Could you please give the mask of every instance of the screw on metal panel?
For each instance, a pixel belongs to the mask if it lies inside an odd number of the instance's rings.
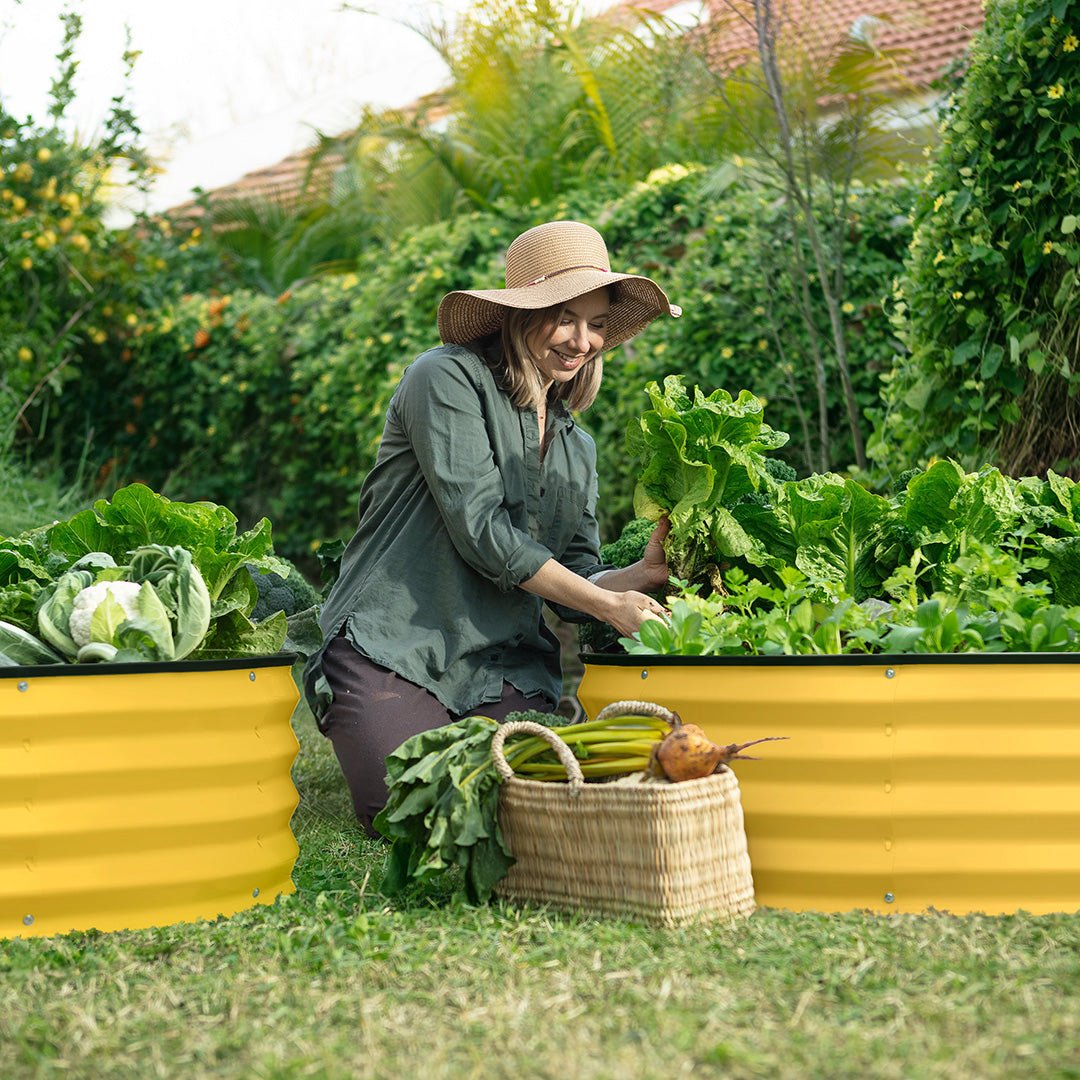
[[[642,670],[641,675],[641,677],[643,680],[648,678],[648,671],[646,670]]]
[[[29,688],[29,684],[25,681],[20,681],[17,685],[18,691],[22,692],[26,692]]]
[[[33,915],[29,914],[23,916],[23,925],[29,926],[33,924],[35,920]]]
[[[884,897],[885,902],[890,904],[894,902],[894,894],[891,892],[886,892]]]
[[[895,677],[895,671],[892,667],[885,670],[885,676],[890,679]]]
[[[260,894],[260,889],[257,887],[253,890],[252,894],[253,898],[257,898]]]
[[[249,680],[253,682],[256,681],[256,675],[253,671],[249,673]]]

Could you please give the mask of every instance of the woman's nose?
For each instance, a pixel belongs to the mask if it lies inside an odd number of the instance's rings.
[[[590,346],[590,341],[587,324],[583,322],[574,323],[571,342],[575,349],[582,353],[588,353]]]

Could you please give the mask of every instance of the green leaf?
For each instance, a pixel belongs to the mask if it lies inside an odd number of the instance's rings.
[[[955,463],[947,460],[936,462],[925,472],[916,476],[910,481],[901,513],[906,524],[916,533],[927,535],[937,534],[945,523],[951,521],[956,515],[951,503],[964,480],[964,473]]]
[[[74,658],[79,650],[70,634],[70,618],[76,595],[94,582],[94,575],[89,571],[70,571],[60,577],[54,585],[42,593],[41,605],[38,611],[38,629],[43,639],[70,658]]]
[[[1080,535],[1063,538],[1048,538],[1043,541],[1043,548],[1049,560],[1047,574],[1053,584],[1054,598],[1057,603],[1069,606],[1080,605]]]
[[[35,637],[19,627],[4,621],[0,621],[0,667],[63,663],[65,659]]]
[[[1065,235],[1070,235],[1076,231],[1078,220],[1077,216],[1073,214],[1069,214],[1062,218],[1061,227],[1061,232]]]
[[[999,345],[995,344],[988,347],[984,353],[982,359],[980,366],[980,377],[984,379],[990,379],[995,375],[999,368],[1004,357],[1004,349]]]
[[[113,643],[116,632],[119,627],[128,617],[127,613],[123,607],[114,597],[111,592],[107,593],[94,609],[90,622],[90,642]]]

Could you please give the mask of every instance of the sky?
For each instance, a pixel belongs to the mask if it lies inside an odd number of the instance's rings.
[[[134,48],[141,50],[127,98],[144,132],[144,141],[164,169],[144,205],[136,207],[136,194],[124,196],[129,209],[163,210],[188,200],[193,185],[212,190],[313,144],[316,128],[334,134],[348,130],[363,104],[385,107],[405,105],[444,84],[446,71],[434,50],[408,24],[453,17],[468,6],[469,0],[305,0],[43,0],[0,0],[0,97],[13,115],[44,117],[62,35],[59,14],[68,5],[83,16],[83,31],[78,48],[77,97],[69,112],[76,132],[85,140],[101,129],[114,95],[122,92],[125,24],[131,28]],[[591,12],[609,6],[610,0],[583,4]]]

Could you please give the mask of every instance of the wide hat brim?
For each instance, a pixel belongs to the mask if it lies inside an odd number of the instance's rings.
[[[535,284],[516,288],[453,291],[445,295],[439,305],[437,320],[441,341],[450,344],[467,344],[499,330],[508,309],[538,310],[562,304],[601,287],[612,286],[614,291],[607,318],[604,349],[609,350],[637,335],[655,319],[663,315],[680,316],[682,310],[671,304],[663,290],[649,278],[627,274],[620,274],[589,267],[567,271]]]

